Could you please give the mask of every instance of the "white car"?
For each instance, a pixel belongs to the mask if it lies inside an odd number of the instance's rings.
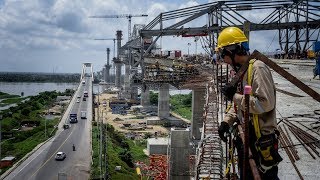
[[[55,157],[55,160],[59,160],[63,161],[66,157],[66,153],[62,152],[58,152]]]
[[[76,99],[78,100],[75,102],[80,103],[80,99]]]

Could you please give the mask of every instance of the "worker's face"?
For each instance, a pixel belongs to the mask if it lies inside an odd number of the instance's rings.
[[[229,49],[225,48],[224,48],[220,50],[219,53],[220,59],[224,61],[223,62],[227,63],[228,64],[232,64],[232,58],[231,60],[232,53]]]

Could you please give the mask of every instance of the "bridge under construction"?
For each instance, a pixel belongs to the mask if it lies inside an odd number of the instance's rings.
[[[223,147],[217,131],[228,103],[221,94],[220,90],[226,83],[231,81],[229,75],[230,67],[214,58],[215,54],[214,48],[220,31],[229,26],[241,27],[250,41],[250,33],[256,31],[277,31],[279,48],[283,53],[284,59],[297,59],[306,57],[307,51],[311,50],[313,43],[319,41],[320,27],[320,5],[318,1],[306,0],[297,0],[287,1],[281,0],[267,1],[263,0],[247,1],[234,0],[230,1],[219,1],[161,13],[147,25],[135,24],[128,41],[121,47],[122,31],[117,31],[115,39],[117,46],[117,54],[113,59],[115,70],[115,84],[110,77],[110,66],[109,59],[110,49],[107,49],[107,62],[103,71],[105,83],[109,86],[113,85],[118,89],[119,98],[136,99],[141,91],[141,105],[147,110],[150,106],[150,90],[159,90],[158,109],[158,118],[164,122],[170,121],[169,87],[192,90],[192,116],[191,127],[186,129],[176,128],[171,129],[167,151],[165,155],[150,154],[150,166],[140,166],[150,176],[156,179],[221,179],[226,178],[224,170],[229,168],[229,172],[237,173],[234,158],[230,152],[231,143]],[[319,142],[319,133],[308,132],[303,126],[294,123],[289,119],[297,116],[294,112],[292,116],[283,117],[279,111],[279,123],[283,129],[280,139],[281,146],[285,149],[290,161],[295,170],[294,174],[302,180],[304,174],[299,171],[296,150],[290,151],[296,145],[289,139],[292,135],[302,144],[309,142]],[[278,83],[285,81],[292,83],[292,88],[294,92],[302,93],[304,97],[309,97],[310,104],[317,105],[320,101],[320,88],[316,83],[306,82],[298,78],[298,74],[290,73],[257,50],[250,57],[260,59],[273,70],[274,76],[278,78]],[[195,41],[200,41],[207,55],[188,55],[177,57],[158,52],[159,47],[156,41],[165,36],[195,37]],[[308,152],[312,151],[319,156],[319,143],[304,146]],[[314,114],[300,113],[301,117],[320,118],[316,110]],[[186,27],[196,21],[205,23],[196,27]],[[123,64],[125,70],[123,85],[121,81],[121,68]],[[289,91],[278,88],[278,92],[284,92],[294,98]],[[292,105],[291,112],[297,111],[298,106]],[[257,18],[251,15],[260,12],[261,17]],[[258,169],[254,163],[250,163],[251,169]],[[200,19],[206,17],[206,22]],[[298,100],[292,100],[295,104]],[[320,176],[316,174],[313,178]],[[285,101],[282,96],[281,100]]]

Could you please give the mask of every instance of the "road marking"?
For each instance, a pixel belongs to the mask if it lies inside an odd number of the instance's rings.
[[[45,148],[38,153],[38,155],[37,155],[28,162],[30,163],[28,163],[24,166],[15,174],[14,174],[12,178],[14,178],[16,176],[27,166],[36,158],[45,150],[47,150],[45,149],[49,147],[47,147]],[[56,138],[64,131],[60,131],[59,133],[54,136],[57,136],[51,139],[42,146],[45,146],[45,144],[51,141],[53,142],[55,138]]]
[[[48,160],[39,167],[32,175],[29,179],[31,179],[40,169],[46,165],[49,161],[59,150],[66,142],[69,138],[75,129],[75,127],[74,127],[70,134],[68,136],[65,140],[57,149],[48,159]]]

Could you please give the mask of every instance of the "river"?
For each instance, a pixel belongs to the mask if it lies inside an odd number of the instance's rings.
[[[66,89],[76,89],[78,84],[79,83],[39,83],[19,82],[0,82],[0,91],[5,93],[12,94],[21,95],[21,92],[24,92],[24,96],[33,96],[45,91],[52,91],[54,90],[62,92]],[[179,94],[186,94],[190,93],[190,90],[176,90],[170,89],[170,95]],[[98,92],[98,85],[94,85],[93,90],[94,94]]]
[[[22,95],[21,94],[21,92],[24,92],[24,96],[32,96],[37,95],[41,92],[48,91],[54,91],[54,90],[62,92],[66,90],[64,89],[74,89],[77,87],[78,83],[38,83],[20,82],[0,82],[0,91],[3,92],[10,94]]]

